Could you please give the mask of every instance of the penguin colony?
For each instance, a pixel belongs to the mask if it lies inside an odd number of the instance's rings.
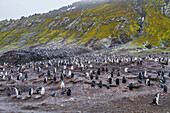
[[[111,90],[116,87],[119,88],[121,84],[125,92],[132,92],[136,90],[141,86],[148,87],[155,85],[159,90],[159,92],[155,92],[155,96],[152,103],[158,105],[160,95],[159,93],[162,92],[167,93],[168,91],[167,81],[170,77],[170,68],[169,64],[170,60],[168,57],[152,56],[151,55],[147,56],[138,56],[138,57],[127,55],[123,55],[117,56],[113,54],[96,54],[98,55],[84,56],[79,56],[67,58],[58,58],[46,61],[40,61],[27,63],[23,65],[11,65],[7,63],[0,66],[0,81],[9,83],[9,87],[7,96],[16,95],[17,98],[20,97],[22,98],[23,95],[28,95],[30,98],[35,95],[48,96],[54,97],[58,95],[63,95],[70,96],[74,95],[74,85],[80,81],[79,85],[87,84],[89,89],[93,89],[95,90],[99,88],[105,88],[105,90]],[[16,84],[21,84],[28,87],[24,88],[15,86],[11,84],[13,82]],[[148,68],[154,63],[156,63],[155,67],[155,70]],[[144,64],[148,66],[146,68]],[[38,84],[39,85],[33,85]]]

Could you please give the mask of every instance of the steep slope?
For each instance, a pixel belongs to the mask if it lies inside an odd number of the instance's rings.
[[[58,10],[50,11],[49,13],[41,14],[37,14],[27,17],[23,17],[19,20],[5,20],[0,22],[0,50],[8,50],[12,49],[19,48],[33,47],[53,42],[58,46],[63,45],[81,45],[91,47],[94,49],[110,48],[116,46],[132,42],[129,46],[132,47],[138,47],[142,48],[145,47],[149,48],[154,47],[170,47],[170,0],[88,0],[82,0],[66,7],[63,7]]]

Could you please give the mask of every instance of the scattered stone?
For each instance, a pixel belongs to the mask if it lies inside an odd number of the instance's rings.
[[[136,101],[132,98],[130,98],[130,101],[132,102]]]
[[[28,105],[23,107],[20,109],[27,110],[36,110],[40,107],[36,106]]]
[[[33,98],[35,99],[39,99],[43,96],[40,95],[37,95]]]

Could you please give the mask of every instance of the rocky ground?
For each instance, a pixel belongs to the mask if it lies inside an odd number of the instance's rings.
[[[88,54],[85,56],[79,55],[75,56],[65,57],[56,57],[55,59],[51,60],[52,64],[46,59],[43,60],[44,64],[41,66],[41,60],[36,63],[30,63],[24,64],[23,70],[21,72],[23,75],[23,79],[26,72],[28,75],[28,80],[16,80],[19,73],[17,69],[21,67],[21,65],[5,65],[1,68],[1,72],[8,72],[8,74],[3,80],[2,74],[0,80],[0,112],[156,112],[160,113],[164,112],[166,113],[170,112],[170,90],[166,94],[159,86],[160,81],[161,77],[157,78],[155,72],[164,70],[165,73],[166,83],[162,84],[165,85],[169,88],[170,84],[170,79],[169,75],[170,71],[170,65],[165,65],[154,60],[160,56],[155,55],[141,61],[143,61],[142,65],[137,65],[138,59],[131,62],[124,61],[120,63],[116,63],[116,59],[123,58],[128,56],[116,56],[113,54],[109,56],[110,54],[97,56]],[[65,64],[60,63],[60,66],[57,66],[58,62],[64,60],[68,61],[70,60],[76,62],[82,62],[85,66],[85,70],[81,71],[79,66],[77,64],[73,64],[74,68],[73,72],[74,74],[74,78],[72,78],[67,74],[71,69],[69,64],[65,70],[66,75],[63,80],[66,89],[70,88],[72,92],[71,96],[67,96],[66,93],[62,96],[60,87],[61,83],[60,76]],[[147,77],[143,79],[141,84],[137,82],[138,75],[142,70],[146,70],[148,75],[152,75],[151,79],[151,85],[147,86],[144,81]],[[99,68],[101,69],[101,73],[98,80],[95,79],[96,75],[96,71],[94,71],[94,75],[95,87],[91,87],[92,80],[86,76],[86,72],[90,72],[90,70],[96,70]],[[149,104],[152,102],[154,95],[159,92],[160,94],[160,106]],[[108,77],[113,69],[114,67],[113,76],[113,82],[110,86],[110,90],[106,88]],[[40,89],[41,86],[45,87],[45,95],[41,95],[36,93],[36,89]],[[115,59],[115,63],[108,61],[107,63],[102,61],[108,57]],[[28,96],[28,92],[30,88],[34,88],[34,94],[30,97]],[[21,91],[21,95],[17,97],[13,88],[16,88]],[[134,84],[134,89],[129,91],[129,87],[130,82]],[[127,83],[122,83],[122,78],[124,75],[127,79]],[[103,83],[103,87],[99,88],[98,84],[101,79]],[[120,81],[120,85],[116,85],[115,81],[118,77]],[[43,83],[44,77],[48,77],[47,83]],[[52,80],[54,75],[57,75],[57,81]],[[51,94],[56,91],[56,96],[52,98]],[[37,67],[41,67],[41,71],[37,73]],[[57,68],[57,72],[53,73],[53,68]],[[13,79],[9,80],[8,77],[12,75]],[[48,70],[50,70],[50,75],[46,75]],[[123,70],[126,68],[128,68],[128,73]],[[119,70],[121,76],[117,76]],[[14,72],[12,74],[10,71],[11,68]],[[92,67],[87,68],[91,63]],[[141,58],[146,58],[145,54]],[[96,58],[99,61],[96,64]],[[90,64],[85,61],[91,61]],[[107,67],[108,71],[105,71]],[[73,59],[78,59],[77,61]]]

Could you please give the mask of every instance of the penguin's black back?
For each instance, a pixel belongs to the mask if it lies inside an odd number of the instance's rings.
[[[102,88],[102,81],[99,81],[99,88]]]
[[[92,81],[91,83],[91,87],[95,87],[95,81]]]
[[[119,85],[119,79],[117,77],[116,82],[116,84]]]
[[[61,80],[63,80],[63,74],[61,74],[60,77]]]
[[[122,83],[126,83],[126,78],[124,76],[122,79]]]
[[[129,85],[129,89],[132,90],[133,90],[133,84],[131,82]]]
[[[107,86],[107,89],[110,89],[110,84],[107,84],[106,88]]]
[[[164,85],[164,92],[167,93],[168,88],[166,87],[168,86]]]
[[[90,74],[90,79],[93,80],[93,73]]]
[[[54,80],[55,82],[56,80],[56,76],[55,74],[53,78]]]
[[[112,84],[112,78],[109,78],[109,84]]]
[[[71,89],[68,89],[67,94],[67,96],[71,96]]]

